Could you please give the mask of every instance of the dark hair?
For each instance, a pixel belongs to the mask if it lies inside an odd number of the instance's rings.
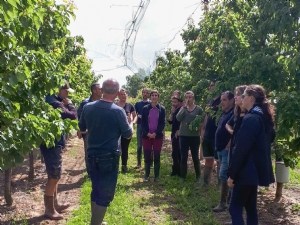
[[[236,87],[235,88],[235,93],[239,93],[239,95],[242,95],[244,92],[247,86],[248,85],[240,85]],[[237,117],[240,116],[242,110],[241,110],[240,106],[235,105],[234,111],[234,115]]]
[[[222,95],[226,95],[229,100],[233,99],[234,98],[234,94],[230,91],[226,91],[221,94]]]
[[[171,97],[171,99],[175,99],[179,101],[180,102],[184,101],[179,97],[180,96],[175,95]]]
[[[252,85],[248,85],[245,90],[245,93],[250,96],[252,96],[255,98],[255,102],[254,104],[255,106],[259,106],[262,110],[266,119],[273,123],[274,123],[275,111],[274,106],[270,104],[266,96],[266,94],[265,90],[261,85],[253,84]]]
[[[90,91],[93,92],[93,90],[97,87],[95,86],[100,86],[100,84],[98,83],[93,83],[90,87]]]
[[[119,92],[125,92],[127,95],[127,90],[125,88],[121,88]]]

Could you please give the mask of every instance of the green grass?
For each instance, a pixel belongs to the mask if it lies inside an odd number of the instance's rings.
[[[290,169],[290,181],[289,183],[293,185],[296,184],[300,184],[300,162],[299,162],[295,169]]]
[[[142,181],[143,171],[134,170],[136,163],[136,138],[133,138],[130,145],[129,156],[129,172],[125,174],[120,173],[118,180],[117,191],[114,199],[107,211],[105,218],[109,225],[116,224],[127,225],[159,224],[157,225],[180,224],[214,225],[219,224],[213,216],[211,208],[217,204],[218,200],[218,194],[216,188],[213,187],[208,190],[203,190],[200,185],[195,183],[195,177],[193,168],[189,170],[187,179],[184,183],[177,177],[173,177],[169,176],[171,168],[171,154],[170,149],[162,151],[160,181],[154,183],[152,177],[150,182],[145,183]],[[82,186],[82,190],[80,204],[80,208],[74,212],[67,224],[70,225],[89,224],[90,218],[90,196],[91,186],[90,181],[86,181]],[[149,177],[153,176],[153,169]],[[167,132],[166,136],[171,136]]]

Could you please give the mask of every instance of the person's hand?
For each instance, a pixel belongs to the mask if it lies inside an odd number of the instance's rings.
[[[156,137],[156,133],[153,133],[152,136],[153,139],[157,138]]]
[[[131,114],[129,113],[128,112],[127,117],[128,123],[130,124],[132,120],[131,119]]]
[[[173,114],[175,112],[176,108],[172,106],[171,110],[171,114]]]
[[[233,188],[234,186],[234,180],[229,177],[227,180],[227,183],[228,187]]]
[[[66,98],[65,97],[62,101],[65,106],[67,106],[67,105],[72,103],[72,101],[70,99]]]
[[[77,136],[80,140],[82,138],[82,134],[81,131],[77,131]]]
[[[179,135],[179,131],[178,129],[175,133],[175,138],[177,139]]]

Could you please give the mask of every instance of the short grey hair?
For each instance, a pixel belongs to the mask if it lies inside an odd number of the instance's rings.
[[[114,79],[108,79],[104,81],[102,85],[102,92],[105,94],[117,94],[119,91],[119,87],[120,89],[118,81]]]

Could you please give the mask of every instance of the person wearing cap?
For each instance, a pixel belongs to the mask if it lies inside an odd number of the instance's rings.
[[[60,213],[69,207],[69,204],[61,205],[63,204],[58,204],[57,197],[57,185],[60,179],[62,170],[62,151],[65,146],[65,137],[63,133],[59,140],[55,140],[55,145],[51,147],[47,147],[46,144],[41,144],[40,148],[45,164],[48,177],[47,182],[45,187],[44,198],[45,211],[44,216],[52,220],[59,220],[64,218]],[[66,81],[65,85],[60,88],[57,95],[47,95],[45,100],[49,104],[55,109],[60,109],[62,119],[67,119],[75,120],[77,116],[76,113],[76,108],[68,98],[68,94],[74,91]]]
[[[172,154],[172,160],[173,160],[171,176],[180,176],[180,154],[179,135],[179,131],[180,123],[176,118],[176,116],[180,109],[182,105],[182,100],[180,97],[180,93],[176,94],[177,93],[173,93],[171,100],[172,105],[171,112],[168,119],[169,124],[171,124],[171,134]]]
[[[77,111],[77,114],[78,120],[79,122],[83,109],[83,108],[87,103],[95,101],[101,99],[102,95],[101,88],[99,83],[93,83],[90,87],[91,93],[90,97],[83,100],[80,105]],[[81,133],[79,130],[77,133],[78,138],[83,138],[85,154],[85,159],[86,169],[89,177],[89,167],[87,153],[87,132]]]

